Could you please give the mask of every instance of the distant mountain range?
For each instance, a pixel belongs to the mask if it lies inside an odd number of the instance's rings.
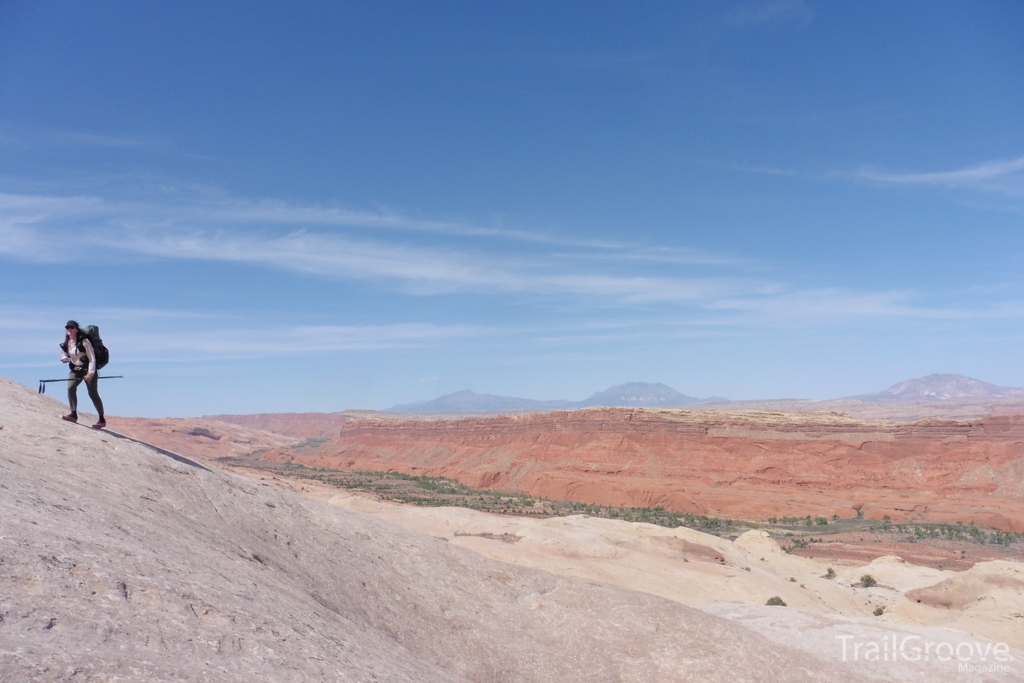
[[[393,406],[388,412],[429,414],[446,413],[528,412],[554,410],[570,410],[588,407],[678,407],[702,404],[721,404],[731,402],[723,397],[698,398],[686,395],[660,383],[629,382],[595,393],[583,401],[553,400],[539,400],[477,393],[465,390],[434,399]],[[1003,387],[956,374],[934,374],[898,383],[881,392],[850,397],[855,400],[870,403],[898,403],[903,404],[945,402],[964,402],[1024,398],[1024,389]]]
[[[983,381],[957,374],[933,374],[922,378],[913,379],[898,383],[881,392],[851,397],[863,401],[880,403],[885,402],[918,403],[922,402],[995,400],[1017,398],[1024,398],[1024,389],[997,386]]]
[[[720,397],[702,399],[685,395],[664,384],[656,383],[632,382],[614,386],[604,391],[595,393],[583,401],[551,400],[544,401],[522,398],[481,394],[466,390],[443,396],[436,399],[394,406],[387,412],[404,413],[467,413],[490,412],[515,412],[557,410],[569,410],[587,407],[674,407],[713,402],[724,402],[728,400]]]

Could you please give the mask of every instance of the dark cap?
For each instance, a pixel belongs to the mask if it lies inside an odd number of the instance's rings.
[[[78,329],[79,327],[78,323],[74,320],[70,320],[66,323],[65,328],[73,328]]]

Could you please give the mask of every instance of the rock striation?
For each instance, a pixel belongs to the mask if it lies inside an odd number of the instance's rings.
[[[851,518],[859,513],[871,519],[971,522],[1005,531],[1024,532],[1024,415],[997,416],[965,421],[932,419],[906,424],[867,422],[839,414],[797,414],[735,411],[603,408],[521,415],[413,418],[373,415],[347,420],[334,438],[313,449],[270,449],[262,458],[296,461],[309,466],[385,471],[449,477],[478,488],[522,491],[537,496],[596,504],[635,507],[661,506],[674,511],[746,519],[804,515]]]

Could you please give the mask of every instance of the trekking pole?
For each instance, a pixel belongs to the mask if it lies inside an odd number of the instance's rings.
[[[63,382],[70,381],[69,377],[60,379],[45,379],[40,381],[38,393],[45,394],[45,384],[55,382]],[[107,379],[124,378],[124,376],[103,376],[97,375],[94,379]]]

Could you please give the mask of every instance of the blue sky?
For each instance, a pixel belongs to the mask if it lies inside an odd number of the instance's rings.
[[[0,373],[28,384],[61,374],[56,348],[66,318],[99,325],[114,357],[104,393],[113,415],[159,415],[380,408],[464,389],[525,397],[578,399],[625,380],[662,382],[695,396],[828,398],[868,392],[933,372],[957,372],[1000,384],[1024,387],[1024,245],[1024,7],[1017,2],[851,3],[771,0],[735,3],[146,3],[0,3],[0,335]]]

